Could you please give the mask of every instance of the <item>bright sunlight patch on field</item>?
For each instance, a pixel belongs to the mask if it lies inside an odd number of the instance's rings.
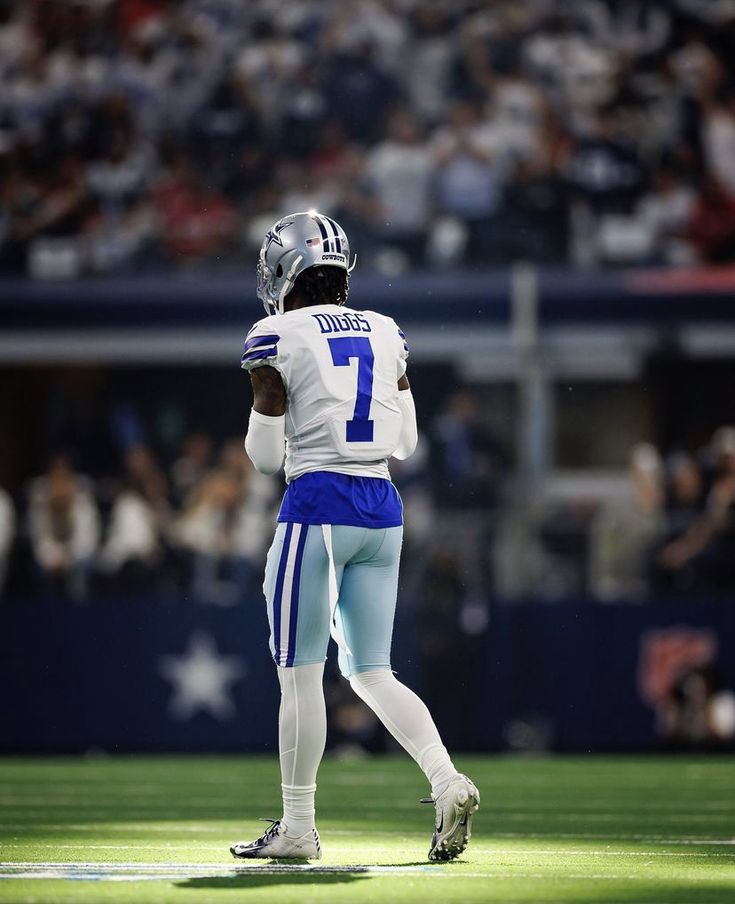
[[[226,850],[231,841],[254,837],[263,830],[257,816],[279,816],[277,758],[124,758],[0,760],[0,902],[175,902],[185,904],[238,901],[259,902],[454,902],[631,902],[696,904],[735,901],[735,762],[727,758],[559,758],[553,759],[459,758],[458,765],[476,780],[484,800],[469,849],[458,862],[431,865],[425,860],[431,831],[431,810],[417,803],[427,790],[417,769],[404,757],[345,762],[326,760],[320,772],[319,821],[325,859],[309,865],[235,862]]]

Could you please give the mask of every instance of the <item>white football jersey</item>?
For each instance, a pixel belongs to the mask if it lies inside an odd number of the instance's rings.
[[[246,371],[265,364],[276,368],[281,374],[287,393],[285,474],[288,482],[307,472],[324,470],[345,474],[389,478],[387,460],[398,447],[402,418],[398,403],[397,381],[405,374],[408,348],[404,335],[390,317],[371,311],[358,311],[333,304],[303,308],[259,320],[247,334],[241,365]]]

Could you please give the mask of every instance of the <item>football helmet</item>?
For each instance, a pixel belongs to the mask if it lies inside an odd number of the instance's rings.
[[[355,266],[349,262],[350,253],[349,242],[343,228],[331,218],[315,211],[293,213],[284,217],[274,224],[268,232],[261,247],[257,271],[257,294],[268,314],[284,313],[284,302],[296,279],[304,270],[316,266],[336,266],[350,273]]]

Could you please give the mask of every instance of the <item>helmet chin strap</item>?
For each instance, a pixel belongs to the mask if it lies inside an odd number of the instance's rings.
[[[351,266],[347,267],[347,272],[350,273],[353,271],[356,265],[357,259],[357,253],[355,252],[353,256],[353,260]]]
[[[281,292],[278,298],[277,307],[278,313],[283,314],[284,312],[284,302],[287,294],[293,286],[295,275],[298,268],[303,260],[303,256],[299,255],[294,261],[285,278]]]

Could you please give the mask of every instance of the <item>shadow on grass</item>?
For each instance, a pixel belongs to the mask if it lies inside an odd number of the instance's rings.
[[[353,882],[370,878],[369,874],[362,874],[358,872],[330,873],[260,873],[254,870],[249,874],[245,874],[229,877],[214,876],[210,877],[197,877],[174,883],[178,888],[191,889],[220,889],[224,890],[241,889],[247,889],[259,887],[273,887],[279,885],[301,886],[318,885],[322,886]]]
[[[403,872],[420,874],[430,873],[449,864],[432,865],[424,861],[414,861],[388,865],[382,864],[351,866],[315,866],[306,870],[295,866],[292,862],[273,860],[268,866],[246,868],[227,876],[204,876],[194,877],[174,883],[180,888],[196,888],[223,889],[265,887],[285,884],[299,886],[317,884],[323,886],[351,882],[390,874],[394,869],[396,873]]]

